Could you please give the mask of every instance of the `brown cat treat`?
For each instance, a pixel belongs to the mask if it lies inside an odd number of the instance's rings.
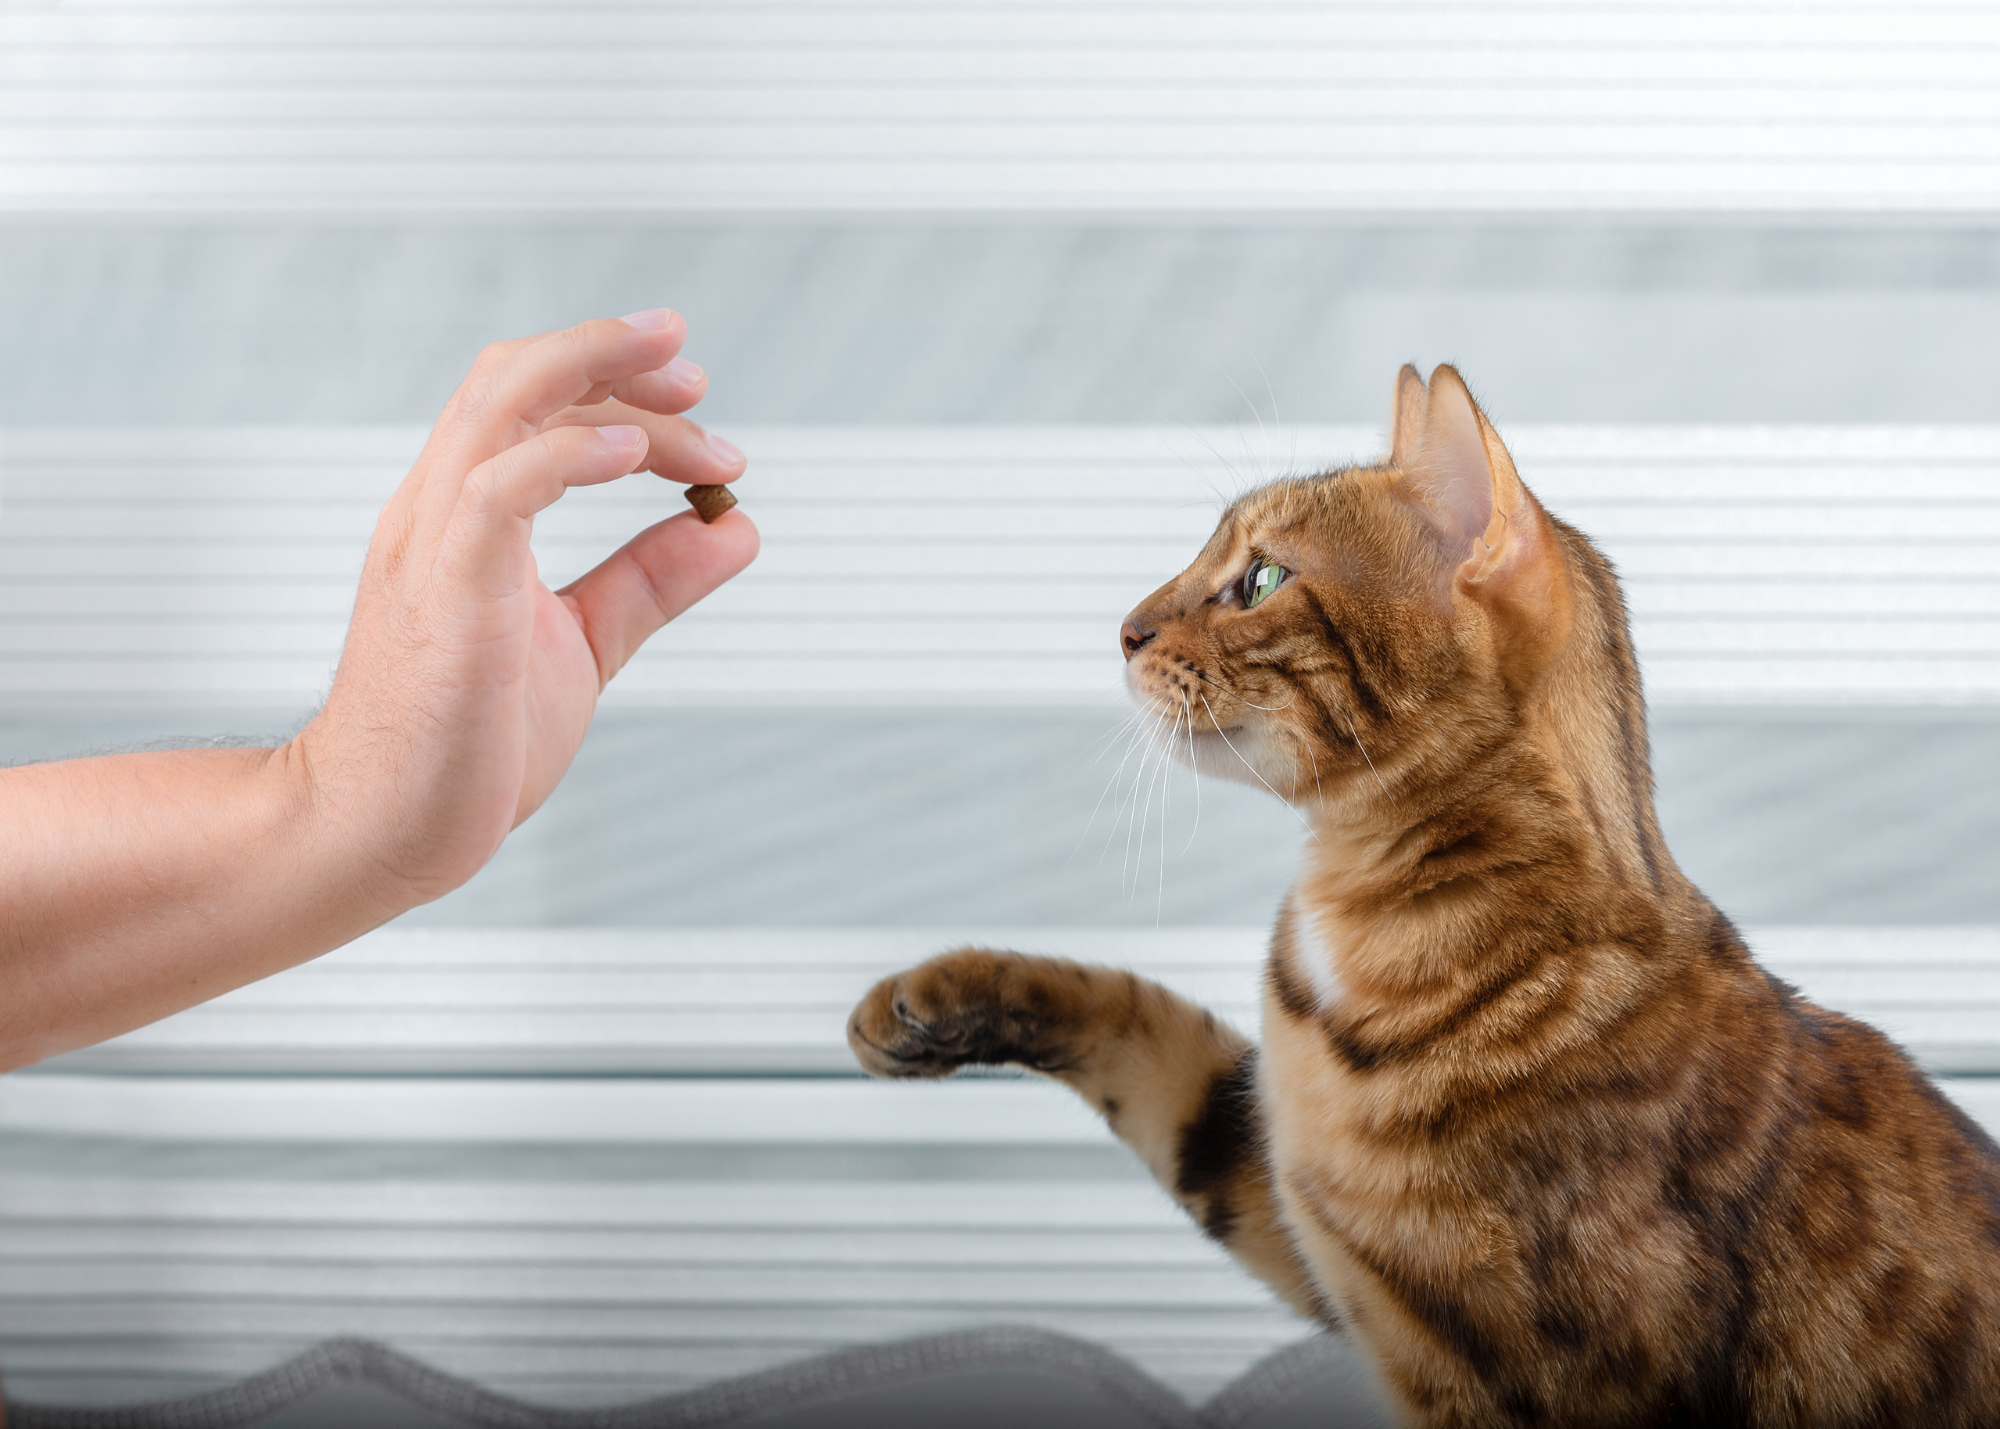
[[[686,490],[686,498],[704,524],[711,524],[722,515],[740,503],[726,484],[690,485]]]
[[[877,1076],[940,1076],[969,1063],[1016,1062],[1065,1082],[1090,1101],[1202,1226],[1299,1311],[1357,1336],[1409,1424],[1429,1426],[2000,1426],[2000,1150],[1880,1032],[1805,1001],[1757,966],[1733,926],[1675,866],[1654,814],[1643,701],[1618,581],[1588,539],[1541,508],[1455,371],[1398,375],[1391,454],[1382,464],[1274,483],[1235,502],[1191,567],[1138,606],[1122,631],[1130,684],[1202,772],[1267,785],[1308,818],[1316,836],[1277,918],[1265,976],[1262,1049],[1175,993],[1125,972],[978,948],[949,953],[878,984],[854,1012],[849,1042]]]

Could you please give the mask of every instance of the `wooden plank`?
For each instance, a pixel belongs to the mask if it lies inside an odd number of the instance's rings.
[[[1518,1],[1442,12],[1409,0],[1377,5],[1226,4],[1221,0],[1055,7],[1014,0],[903,7],[735,2],[667,16],[623,5],[559,9],[433,0],[364,14],[325,4],[0,7],[0,210],[43,212],[946,210],[1412,211],[1515,210],[1993,212],[2000,192],[2000,116],[1989,85],[1996,16],[1976,3],[1894,8],[1829,0],[1735,8],[1688,0],[1599,8]],[[617,32],[611,50],[580,37]]]
[[[776,1080],[690,1079],[572,1080],[433,1078],[367,1080],[76,1076],[52,1072],[0,1079],[0,1130],[195,1141],[286,1141],[307,1133],[314,1140],[382,1142],[647,1143],[869,1145],[1108,1144],[1110,1137],[1098,1117],[1066,1090],[1043,1080],[969,1079],[948,1084],[819,1079]]]
[[[326,957],[53,1064],[55,1070],[456,1072],[801,1072],[854,1075],[844,1024],[854,1003],[879,977],[946,947],[968,943],[1052,953],[1132,969],[1167,984],[1250,1032],[1259,1022],[1264,929],[738,929],[378,932]],[[1772,928],[1748,933],[1765,964],[1824,1004],[1879,1024],[1935,1071],[2000,1073],[2000,928]],[[829,1132],[835,1139],[864,1136],[866,1121]]]
[[[1218,506],[1253,478],[1373,458],[1381,439],[1366,427],[1271,431],[1032,428],[770,428],[742,433],[755,461],[743,493],[765,532],[765,553],[751,572],[661,635],[612,688],[612,699],[643,702],[1123,702],[1114,631],[1130,603],[1181,565],[1206,536]],[[1999,698],[2000,428],[1527,428],[1509,432],[1525,470],[1551,506],[1597,537],[1627,578],[1649,690],[1659,703],[1991,703]],[[0,698],[35,703],[134,697],[293,705],[318,696],[333,666],[372,514],[423,437],[409,428],[314,431],[15,431],[0,435]],[[674,489],[648,478],[572,495],[538,522],[537,555],[552,582],[571,578],[644,525],[682,509]]]

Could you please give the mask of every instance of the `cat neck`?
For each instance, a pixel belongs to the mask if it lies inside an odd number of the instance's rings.
[[[1509,728],[1475,740],[1461,730],[1442,732],[1430,748],[1412,747],[1381,761],[1305,809],[1313,830],[1288,906],[1291,917],[1310,927],[1321,947],[1335,950],[1341,978],[1369,979],[1365,964],[1377,963],[1405,988],[1433,979],[1457,979],[1532,928],[1549,940],[1615,939],[1623,928],[1668,918],[1675,907],[1699,896],[1680,874],[1658,834],[1641,728],[1636,737],[1617,715],[1565,722],[1554,711],[1579,706],[1567,698],[1550,701]]]

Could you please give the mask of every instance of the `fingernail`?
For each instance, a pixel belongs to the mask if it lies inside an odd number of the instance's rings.
[[[658,308],[625,315],[621,320],[631,327],[649,330],[656,330],[666,328],[676,315],[671,308]]]
[[[596,428],[601,439],[611,446],[622,449],[631,449],[639,447],[645,440],[645,434],[642,428],[636,425],[609,425]]]
[[[740,449],[722,437],[710,433],[705,435],[706,443],[711,451],[726,464],[733,465],[746,463],[747,459]]]
[[[700,366],[684,358],[676,357],[667,366],[668,372],[680,382],[691,385],[705,381],[705,372]]]

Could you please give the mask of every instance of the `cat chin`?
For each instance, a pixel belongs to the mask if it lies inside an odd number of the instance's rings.
[[[1295,772],[1288,760],[1274,754],[1262,732],[1251,726],[1238,726],[1219,732],[1182,733],[1173,750],[1180,763],[1194,769],[1199,775],[1242,783],[1289,799],[1281,791],[1295,783]]]
[[[1152,708],[1157,734],[1162,737],[1175,761],[1201,775],[1247,784],[1292,800],[1280,791],[1300,786],[1300,773],[1291,757],[1274,749],[1266,729],[1261,724],[1245,723],[1227,726],[1218,731],[1189,731],[1185,719],[1162,715],[1144,680],[1128,667],[1127,686],[1137,703]]]

